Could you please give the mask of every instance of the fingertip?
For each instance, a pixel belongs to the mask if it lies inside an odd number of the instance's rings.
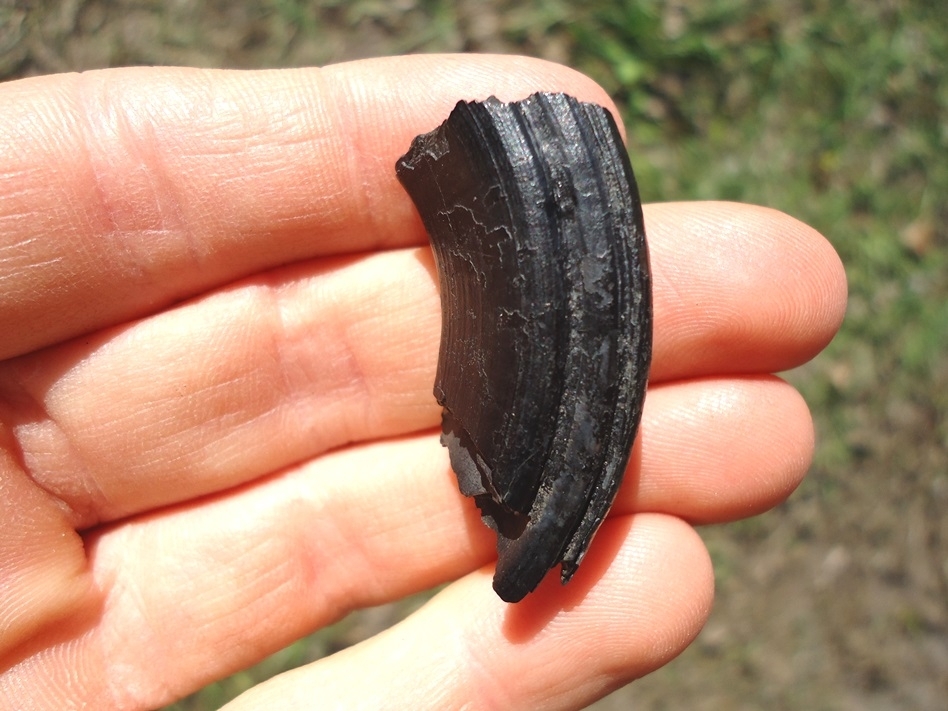
[[[559,571],[554,569],[539,588],[520,603],[506,606],[502,629],[506,642],[546,667],[551,678],[542,694],[521,702],[526,709],[551,698],[561,699],[575,691],[576,706],[584,705],[633,680],[662,667],[685,650],[698,635],[709,617],[714,597],[714,574],[709,552],[695,529],[677,517],[658,514],[623,515],[606,521],[572,581],[564,587],[559,583]],[[581,669],[594,678],[583,678]]]
[[[613,512],[652,511],[671,513],[694,523],[720,523],[757,515],[781,503],[795,490],[809,469],[814,449],[814,427],[807,403],[796,389],[773,374],[735,377],[694,379],[663,384],[650,389],[643,416],[641,461],[629,471]]]
[[[766,373],[794,368],[812,358],[826,346],[838,330],[846,308],[846,277],[839,258],[831,244],[819,232],[787,214],[765,207],[723,202],[695,202],[646,206],[646,216],[655,292],[655,338],[652,381],[719,373]]]
[[[546,669],[545,685],[533,690],[535,697],[519,700],[525,709],[576,690],[576,705],[587,704],[599,696],[665,665],[690,645],[707,621],[714,599],[714,575],[710,554],[695,529],[677,517],[660,514],[639,514],[614,517],[604,523],[573,579],[565,587],[559,581],[559,569],[552,570],[538,589],[516,605],[487,600],[488,605],[502,608],[500,631],[509,658],[498,666],[505,669],[527,663]],[[488,569],[472,574],[471,580],[489,588]]]
[[[782,284],[788,305],[786,320],[789,326],[806,339],[813,354],[823,349],[837,332],[844,318],[848,296],[847,278],[842,260],[829,240],[815,228],[784,212],[768,207],[730,204],[730,209],[738,208],[747,215],[748,226],[754,230],[775,259],[781,262],[786,276]]]

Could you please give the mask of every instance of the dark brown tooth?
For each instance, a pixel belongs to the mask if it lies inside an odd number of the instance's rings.
[[[641,205],[630,161],[609,111],[563,94],[537,93],[519,102],[459,102],[442,126],[416,138],[396,167],[397,175],[414,202],[428,232],[438,268],[443,318],[435,396],[444,409],[442,438],[463,493],[475,498],[485,522],[499,534],[494,588],[503,601],[516,602],[535,589],[548,570],[562,563],[562,583],[568,583],[612,504],[626,466],[642,412],[651,355],[652,331],[651,281]]]

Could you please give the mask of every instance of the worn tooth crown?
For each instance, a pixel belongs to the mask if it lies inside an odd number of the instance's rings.
[[[650,272],[641,205],[630,161],[609,111],[564,94],[537,93],[520,102],[459,102],[442,126],[417,138],[396,166],[397,175],[414,202],[428,231],[439,274],[442,309],[442,334],[434,394],[444,409],[442,438],[463,493],[475,498],[485,522],[498,533],[498,560],[493,587],[503,600],[516,603],[535,588],[549,570],[562,562],[562,582],[569,582],[612,503],[626,467],[641,415],[651,355],[652,323]]]

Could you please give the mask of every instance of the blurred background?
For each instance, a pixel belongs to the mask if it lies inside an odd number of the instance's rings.
[[[187,1],[73,0],[46,3],[0,1],[0,80],[110,66],[163,64],[244,68],[318,65],[371,56],[427,51],[523,53],[571,65],[595,78],[612,94],[623,112],[643,200],[732,199],[774,206],[814,226],[831,240],[846,264],[850,287],[849,310],[842,331],[822,356],[786,377],[802,390],[815,415],[819,447],[810,477],[784,506],[750,521],[701,530],[715,562],[718,597],[709,624],[693,646],[670,665],[597,703],[593,709],[773,709],[852,710],[948,708],[948,279],[948,15],[943,0],[869,0],[852,4],[825,0],[549,0],[518,2],[511,0],[316,0]],[[354,615],[249,669],[169,707],[167,711],[212,710],[263,678],[345,647],[393,623],[423,602],[420,598]]]

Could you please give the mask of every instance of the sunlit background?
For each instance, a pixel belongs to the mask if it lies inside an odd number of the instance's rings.
[[[388,54],[447,51],[518,53],[552,59],[590,74],[614,96],[624,115],[643,200],[733,199],[773,206],[812,224],[831,240],[847,265],[851,304],[841,333],[819,359],[786,376],[804,392],[816,419],[819,446],[812,473],[790,501],[775,511],[741,523],[701,530],[715,562],[718,598],[709,623],[694,645],[672,664],[599,702],[594,709],[801,709],[838,710],[911,709],[944,711],[948,705],[948,226],[948,14],[942,0],[881,0],[847,3],[824,0],[608,0],[535,2],[411,0],[191,2],[69,1],[0,3],[0,79],[111,66],[161,64],[249,68],[315,65]],[[425,600],[421,598],[357,614],[282,651],[266,661],[169,707],[168,711],[214,709],[261,679],[353,644],[400,619]]]

